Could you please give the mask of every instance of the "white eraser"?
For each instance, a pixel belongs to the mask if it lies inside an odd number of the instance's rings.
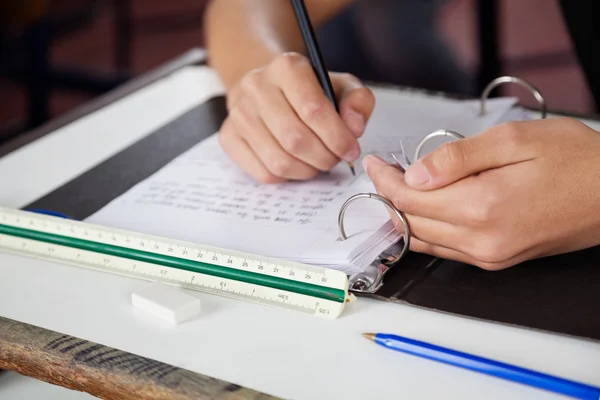
[[[176,287],[160,283],[154,283],[137,291],[132,293],[132,305],[148,313],[174,324],[178,324],[182,322],[190,319],[199,314],[201,308],[200,299],[191,295]]]

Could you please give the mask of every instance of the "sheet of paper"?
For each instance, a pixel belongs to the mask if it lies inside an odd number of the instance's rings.
[[[354,194],[362,192],[375,192],[375,188],[358,164],[357,176],[353,176],[345,163],[340,163],[331,171],[307,182],[289,182],[273,185],[258,184],[233,163],[220,147],[217,136],[213,135],[178,157],[151,177],[140,183],[89,218],[89,222],[277,258],[328,266],[351,274],[366,266],[364,259],[374,258],[389,246],[389,240],[384,240],[394,231],[384,204],[374,201],[357,201],[349,207],[344,220],[349,240],[339,240],[338,215],[343,203]],[[416,99],[399,101],[398,95],[376,91],[377,105],[361,143],[364,153],[379,154],[394,148],[401,140],[410,147],[416,140],[429,132],[444,126],[469,134],[473,134],[494,123],[514,105],[514,99],[500,99],[489,102],[487,115],[477,115],[477,102],[446,99]]]
[[[354,178],[345,165],[340,164],[330,172],[308,182],[260,185],[244,174],[223,152],[215,135],[189,150],[150,178],[140,183],[89,218],[89,222],[135,230],[147,233],[278,258],[323,264],[333,264],[344,270],[364,247],[370,245],[369,239],[390,219],[385,208],[372,202],[358,202],[347,213],[348,234],[355,233],[346,241],[339,241],[337,219],[339,210],[344,201],[356,192],[373,191],[373,186],[364,174]]]
[[[428,134],[438,130],[444,129],[453,131],[467,137],[474,135],[498,123],[516,103],[517,99],[511,97],[490,99],[486,104],[487,113],[480,115],[480,100],[464,100],[460,101],[444,98],[434,98],[422,95],[406,96],[390,89],[379,89],[376,93],[376,105],[364,135],[360,141],[363,154],[375,154],[391,162],[390,153],[401,154],[401,145],[405,149],[412,162],[419,141]],[[454,139],[437,137],[429,140],[422,148],[421,155],[426,154],[442,143]]]

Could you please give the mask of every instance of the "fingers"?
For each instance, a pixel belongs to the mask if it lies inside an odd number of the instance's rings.
[[[416,252],[430,255],[448,260],[456,261],[475,266],[488,271],[496,271],[508,268],[522,262],[528,257],[520,255],[505,261],[499,262],[489,262],[481,261],[463,252],[429,243],[416,239],[411,239],[410,250]]]
[[[273,175],[264,165],[252,150],[245,140],[236,134],[234,129],[231,126],[231,119],[227,119],[224,123],[219,133],[219,139],[221,147],[236,164],[244,166],[245,171],[254,179],[262,183],[280,183],[286,179]]]
[[[375,104],[375,98],[372,92],[361,83],[359,79],[349,74],[331,73],[331,81],[338,99],[340,116],[356,138],[362,137],[368,121],[373,111]]]
[[[506,268],[523,261],[535,253],[521,248],[521,244],[494,230],[498,220],[493,213],[493,205],[498,194],[483,181],[483,175],[488,179],[491,174],[499,175],[500,171],[490,171],[477,177],[468,178],[447,187],[432,191],[420,191],[410,188],[404,181],[404,175],[396,168],[375,156],[366,156],[363,161],[363,165],[379,194],[391,200],[396,208],[404,213],[411,231],[411,250],[453,260],[459,261],[490,270],[496,270]],[[402,226],[393,213],[390,213],[398,231],[402,231]]]
[[[284,151],[310,166],[321,171],[328,171],[340,161],[321,141],[310,128],[301,121],[288,102],[280,89],[275,86],[265,85],[261,95],[256,99],[264,124],[275,140]]]
[[[530,139],[531,121],[501,124],[493,127],[477,135],[463,139],[445,143],[424,156],[408,168],[405,177],[407,185],[413,188],[421,190],[428,190],[440,188],[472,175],[491,169],[530,160],[536,157],[536,147]]]
[[[433,244],[411,237],[410,250],[418,253],[422,253],[445,259],[456,261],[480,267],[484,265],[479,264],[477,260],[466,254],[456,250]],[[492,270],[494,266],[485,264],[486,269]]]
[[[357,138],[363,134],[374,105],[374,96],[358,79],[346,74],[332,74],[332,80],[340,105],[337,110],[322,89],[308,60],[299,54],[283,54],[267,66],[248,72],[228,93],[228,115],[226,128],[233,130],[235,135],[225,131],[223,136],[226,152],[232,156],[240,166],[254,176],[259,175],[267,182],[277,178],[301,180],[311,179],[321,171],[329,171],[342,160],[355,161],[359,156],[360,150]],[[237,154],[244,151],[252,151],[247,155]]]
[[[287,100],[302,122],[315,133],[328,149],[340,159],[351,162],[356,160],[361,153],[357,139],[341,118],[337,111],[320,86],[311,65],[306,58],[287,55],[280,58],[278,63],[274,63],[269,67],[273,69],[271,77],[281,89]]]
[[[231,120],[233,129],[237,132],[245,131],[244,141],[261,162],[271,175],[289,180],[299,180],[312,178],[318,174],[318,170],[299,160],[291,154],[284,150],[280,144],[271,133],[265,125],[263,121],[252,106],[244,103],[249,103],[250,99],[246,98],[241,100],[237,107],[231,112],[232,116]]]
[[[434,220],[404,213],[403,214],[407,221],[410,230],[411,240],[414,238],[430,245],[443,247],[461,252],[469,252],[464,240],[465,232],[458,226],[441,221]],[[401,233],[404,233],[403,225],[394,212],[387,210],[394,224],[396,230]]]
[[[408,214],[404,213],[406,219],[407,219],[411,233],[411,237],[415,238],[432,245],[440,246],[456,250],[462,252],[467,252],[468,250],[465,245],[465,237],[466,233],[461,227],[445,222]],[[394,221],[399,231],[402,231],[401,226]]]
[[[456,197],[461,195],[461,192],[456,190],[456,186],[429,192],[423,192],[410,188],[405,182],[403,173],[398,169],[377,157],[369,155],[363,158],[363,167],[374,185],[378,193],[392,201],[398,210],[408,214],[451,223],[459,221],[464,214],[462,209],[465,205],[464,201],[459,201]]]

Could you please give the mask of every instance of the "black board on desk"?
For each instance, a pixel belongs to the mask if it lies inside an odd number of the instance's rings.
[[[381,300],[408,304],[437,311],[527,328],[600,341],[600,246],[574,253],[533,260],[505,270],[490,272],[465,264],[437,258],[422,254],[410,253],[388,273],[383,287],[374,294],[366,296]],[[97,211],[139,182],[145,179],[188,149],[216,132],[227,115],[225,98],[214,97],[153,132],[127,148],[24,208],[42,208],[62,213],[77,219],[84,219]],[[86,114],[90,113],[183,67],[204,62],[203,57],[187,57],[155,71],[79,110],[72,115],[44,128],[48,131],[54,130]]]

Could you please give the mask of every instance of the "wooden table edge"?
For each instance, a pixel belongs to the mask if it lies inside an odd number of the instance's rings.
[[[274,397],[221,380],[213,378],[157,361],[103,345],[6,318],[0,317],[0,369],[10,370],[26,376],[105,399],[138,399],[161,400],[165,399],[182,400],[196,399],[227,400],[270,400]]]

